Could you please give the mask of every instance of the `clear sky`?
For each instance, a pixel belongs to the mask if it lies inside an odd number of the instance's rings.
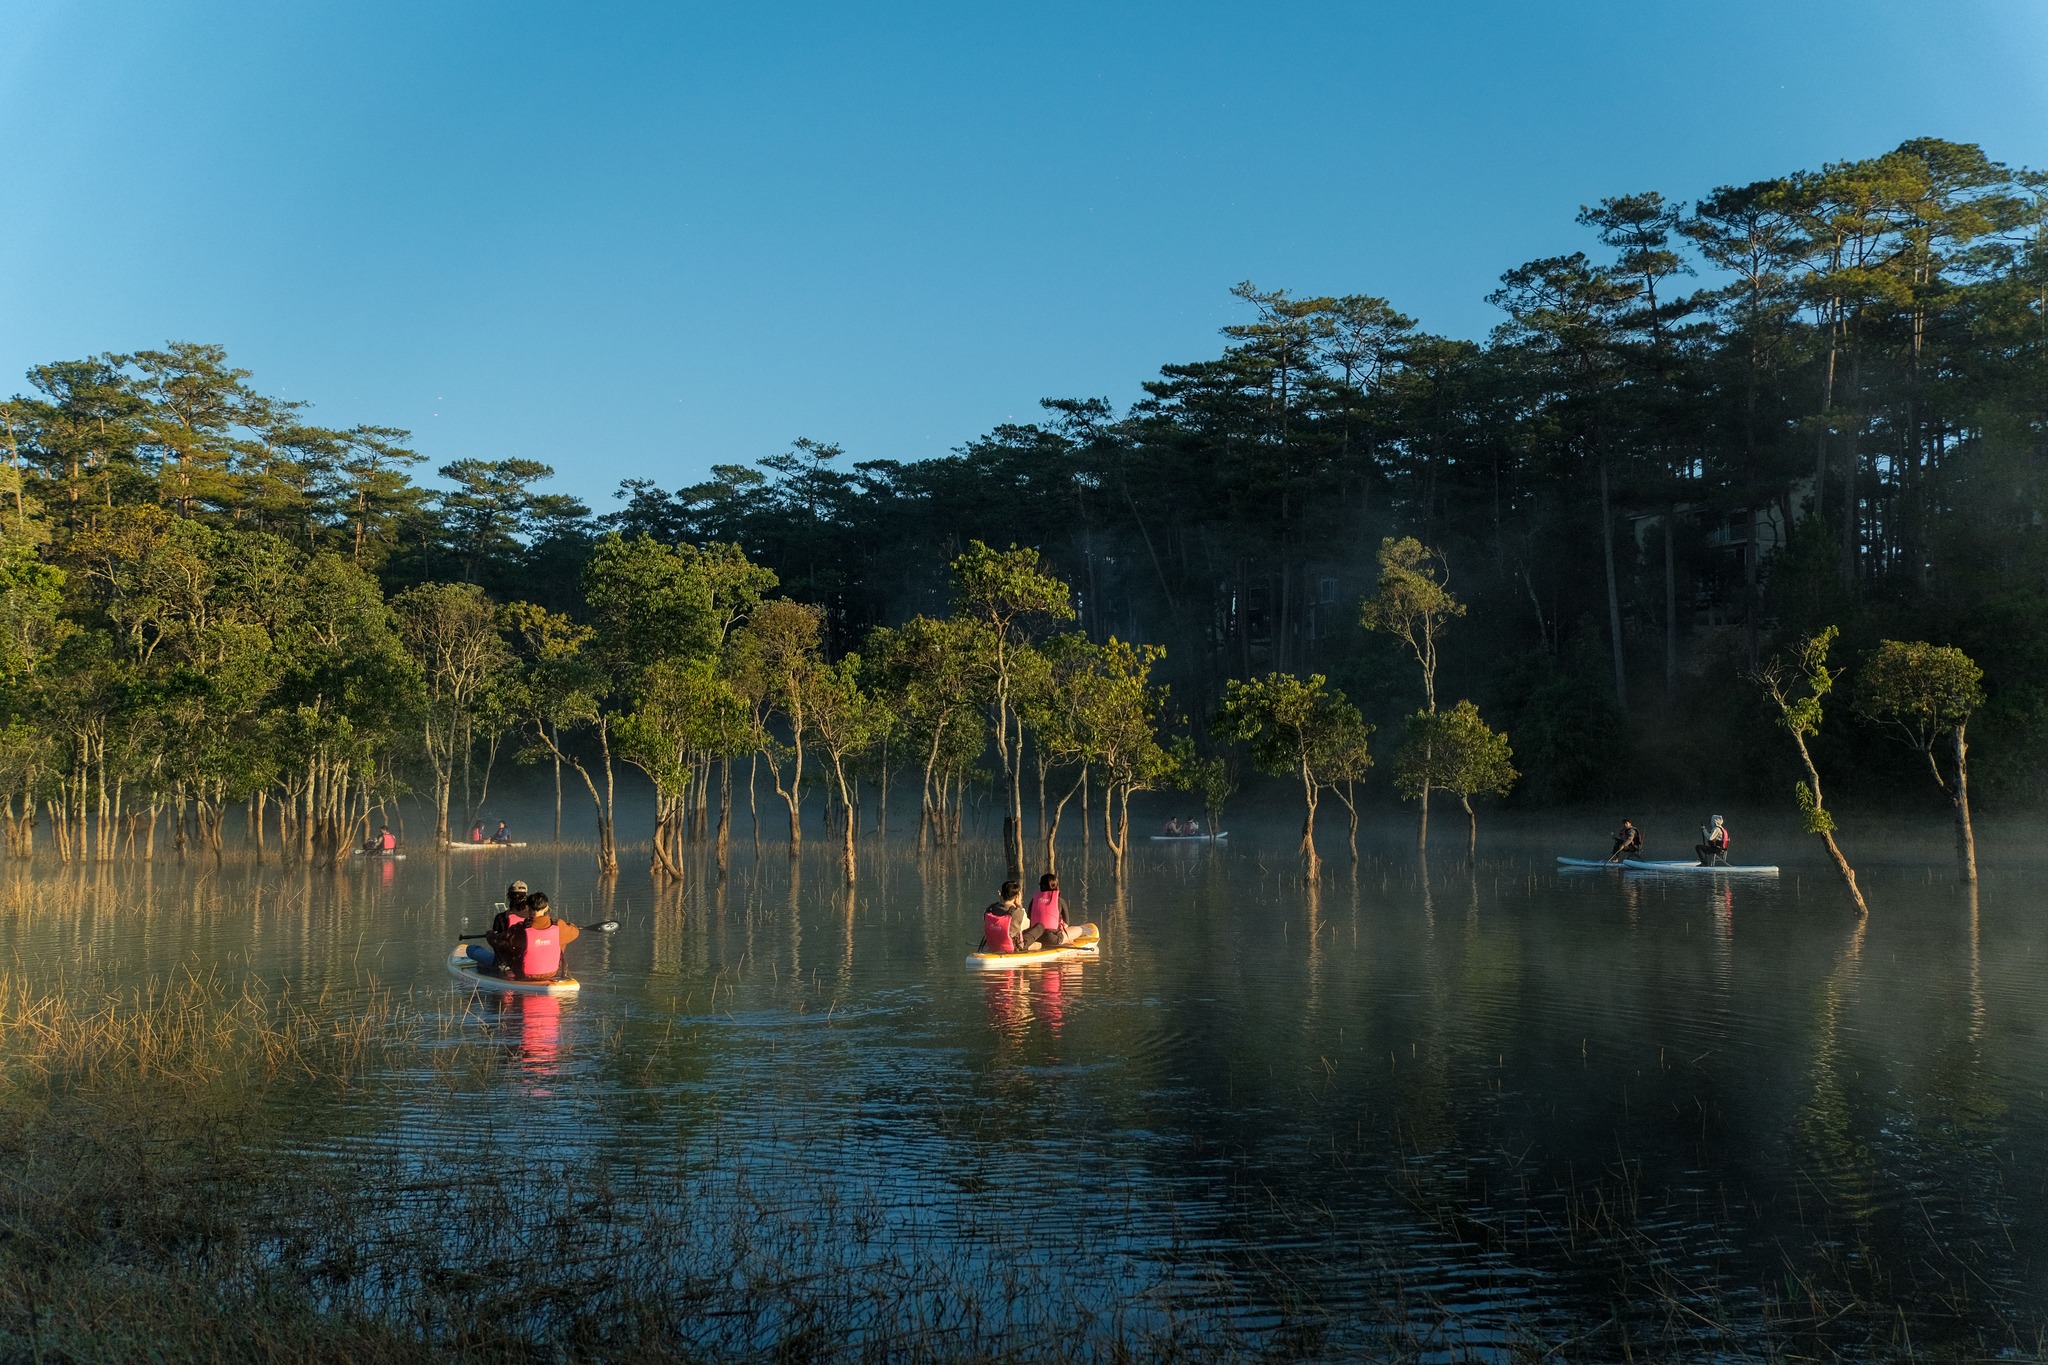
[[[540,458],[601,511],[622,476],[687,483],[713,462],[753,460],[803,436],[843,443],[852,459],[937,455],[1055,395],[1130,398],[1162,362],[1214,355],[1238,279],[1309,293],[1380,293],[1436,331],[1479,336],[1493,323],[1482,297],[1508,265],[1585,244],[1571,218],[1581,202],[1655,187],[1674,197],[1885,150],[1912,135],[1978,141],[2002,161],[2048,167],[2048,4],[2041,0],[1406,0],[1025,4],[549,4],[431,0],[210,4],[163,0],[0,0],[0,392],[34,362],[182,340],[218,341],[270,391],[315,401],[314,421],[404,425],[433,464],[464,456]]]

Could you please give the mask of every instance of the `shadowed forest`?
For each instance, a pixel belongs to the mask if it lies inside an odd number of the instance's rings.
[[[537,764],[599,817],[601,863],[616,866],[618,771],[654,785],[656,873],[686,838],[730,839],[733,808],[819,809],[851,868],[863,788],[886,810],[890,782],[921,791],[920,837],[949,838],[968,790],[993,790],[1009,821],[1013,864],[1066,818],[1095,820],[1119,847],[1133,793],[1169,787],[1199,793],[1212,812],[1259,771],[1346,804],[1440,791],[1542,805],[1622,796],[1792,803],[1793,780],[1819,769],[1838,798],[1936,813],[1959,799],[1966,722],[1975,795],[2003,808],[2037,801],[2048,754],[2048,175],[2001,166],[1978,148],[1924,138],[1884,155],[1686,197],[1625,193],[1579,213],[1583,250],[1513,266],[1489,296],[1500,322],[1484,342],[1436,336],[1384,298],[1242,285],[1218,355],[1165,365],[1126,411],[1093,397],[1047,399],[1041,422],[997,427],[943,458],[903,463],[812,439],[684,486],[629,479],[607,509],[538,488],[575,452],[447,464],[426,488],[404,430],[320,424],[308,406],[271,397],[218,346],[189,344],[40,365],[0,411],[7,458],[0,536],[0,767],[11,847],[102,857],[219,841],[231,807],[265,845],[344,850],[400,795],[426,801],[444,838],[514,763]],[[1772,680],[1811,678],[1812,642],[1824,644],[1807,751]]]

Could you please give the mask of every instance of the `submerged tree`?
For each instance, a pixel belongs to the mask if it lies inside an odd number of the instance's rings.
[[[976,540],[952,564],[957,612],[981,626],[989,655],[983,661],[994,726],[1004,815],[1004,836],[1010,876],[1021,877],[1023,866],[1022,829],[1023,734],[1016,687],[1038,625],[1072,620],[1075,613],[1068,584],[1042,571],[1039,551],[1016,547],[999,552]]]
[[[1951,802],[1955,823],[1957,857],[1963,881],[1976,881],[1974,840],[1968,792],[1966,727],[1973,713],[1983,705],[1982,671],[1960,648],[1886,640],[1865,664],[1858,681],[1857,708],[1922,755],[1937,786]],[[1949,749],[1954,776],[1944,775],[1936,750],[1945,745]]]
[[[1306,808],[1300,849],[1306,878],[1319,880],[1321,863],[1314,844],[1314,825],[1320,795],[1334,784],[1355,776],[1369,763],[1368,740],[1372,729],[1340,690],[1330,689],[1322,674],[1304,678],[1277,672],[1249,681],[1231,681],[1211,728],[1216,739],[1247,744],[1256,767],[1273,776],[1293,776],[1301,783]]]
[[[1807,741],[1819,731],[1823,718],[1823,699],[1831,692],[1838,675],[1827,667],[1828,651],[1839,632],[1833,625],[1803,640],[1793,653],[1770,658],[1751,676],[1780,714],[1782,725],[1792,738],[1808,777],[1794,791],[1808,831],[1821,839],[1859,914],[1867,914],[1867,906],[1858,886],[1855,873],[1834,839],[1834,821],[1824,805],[1820,777]]]
[[[393,601],[401,638],[421,670],[426,696],[422,710],[424,751],[431,766],[434,783],[435,838],[438,844],[449,841],[449,808],[454,775],[458,765],[466,767],[474,740],[476,725],[492,687],[504,676],[512,656],[499,631],[496,609],[479,587],[466,583],[430,583],[409,590]]]
[[[1456,793],[1468,818],[1468,855],[1476,853],[1476,817],[1470,798],[1480,794],[1506,795],[1520,775],[1514,768],[1507,735],[1489,729],[1472,702],[1466,699],[1447,711],[1414,713],[1406,723],[1407,740],[1395,766],[1395,785],[1407,798],[1425,800],[1432,788]],[[1427,826],[1425,813],[1419,842],[1426,848]]]

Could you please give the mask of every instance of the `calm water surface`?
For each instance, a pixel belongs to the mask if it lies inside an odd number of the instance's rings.
[[[565,1160],[707,1169],[740,1162],[755,1185],[804,1200],[853,1199],[923,1252],[996,1273],[1006,1252],[1056,1259],[1082,1296],[1179,1279],[1253,1332],[1309,1314],[1324,1324],[1308,1351],[1338,1355],[1372,1324],[1403,1319],[1456,1354],[1511,1340],[1564,1342],[1602,1322],[1739,1344],[1804,1324],[1822,1337],[1888,1323],[1918,1343],[2032,1354],[2048,1313],[2048,1035],[2043,1006],[2042,870],[1989,854],[1980,892],[1958,888],[1942,842],[1896,842],[1863,872],[1874,913],[1863,927],[1790,835],[1745,846],[1786,865],[1777,881],[1558,872],[1563,831],[1531,825],[1491,835],[1474,866],[1453,846],[1423,865],[1390,825],[1354,867],[1336,839],[1318,895],[1298,884],[1286,831],[1246,829],[1225,848],[1140,843],[1120,884],[1099,847],[1063,854],[1069,914],[1104,926],[1102,960],[993,975],[962,966],[1000,868],[984,845],[928,856],[870,846],[850,895],[829,851],[736,845],[727,876],[700,862],[682,893],[659,895],[636,868],[605,890],[580,850],[425,856],[332,871],[243,863],[4,870],[0,957],[32,980],[139,981],[190,963],[255,975],[347,1012],[373,981],[447,1017],[449,1035],[511,1049],[509,1064],[472,1086],[429,1072],[393,1074],[300,1132],[307,1153],[398,1152],[427,1166],[515,1146]],[[456,933],[480,931],[511,876],[549,890],[573,920],[615,916],[623,927],[571,949],[583,994],[567,1001],[472,994],[442,964]]]

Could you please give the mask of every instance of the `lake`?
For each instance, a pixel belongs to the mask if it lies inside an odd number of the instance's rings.
[[[683,889],[657,894],[634,851],[610,888],[578,847],[352,861],[340,870],[246,859],[0,868],[0,954],[30,983],[134,984],[188,967],[266,981],[341,1017],[382,986],[438,1020],[444,1046],[492,1051],[489,1068],[393,1067],[334,1096],[284,1091],[293,1160],[447,1173],[492,1163],[605,1171],[639,1218],[661,1221],[682,1204],[744,1220],[788,1262],[897,1296],[862,1332],[950,1312],[975,1284],[978,1330],[999,1337],[1020,1300],[1056,1305],[1074,1355],[1138,1328],[1291,1356],[1335,1359],[1391,1341],[1435,1358],[1611,1358],[1628,1350],[2037,1353],[2048,1321],[2048,1016],[2040,987],[2043,876],[2019,829],[1986,831],[1980,889],[1959,887],[1939,821],[1847,832],[1874,913],[1862,924],[1792,827],[1745,828],[1743,854],[1784,865],[1777,879],[1559,871],[1557,853],[1604,853],[1603,824],[1493,820],[1469,864],[1458,822],[1440,820],[1430,859],[1418,859],[1407,823],[1369,824],[1358,864],[1330,828],[1320,889],[1301,885],[1288,823],[1237,820],[1227,845],[1137,843],[1121,879],[1098,840],[1061,854],[1068,915],[1103,926],[1101,960],[996,974],[963,966],[1001,871],[992,839],[934,853],[869,840],[851,892],[825,838],[791,861],[781,843],[736,839],[724,877],[700,854]],[[512,876],[549,891],[569,919],[621,922],[569,950],[583,993],[563,1000],[472,993],[443,968],[456,934],[481,931]],[[466,1234],[458,1211],[435,1213],[459,1259]],[[778,1329],[755,1321],[729,1347]]]

